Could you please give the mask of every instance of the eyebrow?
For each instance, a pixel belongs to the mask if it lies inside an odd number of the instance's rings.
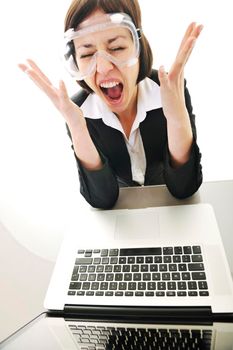
[[[107,44],[111,44],[112,43],[118,39],[121,38],[126,39],[126,36],[123,35],[119,35],[117,36],[107,40]],[[88,44],[82,44],[77,47],[77,49],[84,48],[82,47],[87,48],[92,48],[96,45],[90,44],[86,43]]]

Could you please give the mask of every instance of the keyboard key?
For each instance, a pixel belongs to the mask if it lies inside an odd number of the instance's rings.
[[[154,263],[158,264],[162,263],[162,256],[155,256],[154,259]]]
[[[159,281],[161,278],[161,274],[159,273],[152,273],[152,280],[154,280]]]
[[[159,266],[159,270],[160,272],[165,271],[167,271],[167,265],[165,264],[160,264]]]
[[[143,281],[150,281],[151,279],[151,273],[144,273],[142,274],[143,278]]]
[[[150,271],[153,272],[157,272],[158,270],[158,265],[156,264],[151,264],[150,267]]]
[[[198,296],[198,293],[195,291],[188,291],[188,295],[191,296]]]
[[[208,289],[208,286],[206,281],[198,281],[198,285],[199,289],[203,289],[201,290],[205,289]]]
[[[110,259],[110,264],[117,264],[118,262],[118,258],[112,257]]]
[[[185,263],[190,262],[191,262],[191,260],[190,255],[183,255],[182,258],[182,262],[187,262]]]
[[[203,262],[203,260],[202,255],[196,254],[197,255],[193,255],[191,256],[192,262]]]
[[[139,272],[139,269],[140,265],[132,265],[132,272]]]
[[[85,292],[83,291],[77,291],[76,295],[79,296],[84,296],[85,294]]]
[[[104,292],[102,291],[96,291],[95,294],[97,296],[103,296],[104,294]]]
[[[143,255],[141,256],[148,255],[160,255],[162,254],[162,250],[159,246],[159,248],[132,248],[126,249],[128,248],[122,249],[120,249],[120,256],[138,256]]]
[[[184,254],[192,254],[192,250],[191,246],[184,246],[183,249]]]
[[[147,257],[145,257],[145,262],[148,264],[152,264],[153,262],[153,257],[151,256]]]
[[[206,276],[205,272],[192,272],[192,279],[195,280],[206,280]]]
[[[130,264],[134,264],[135,262],[135,257],[128,257],[127,263]]]
[[[166,294],[166,296],[170,297],[175,296],[176,296],[176,292],[172,291],[167,291]]]
[[[165,290],[166,288],[166,283],[164,282],[157,282],[157,289],[160,290]]]
[[[94,295],[94,291],[87,291],[86,294],[86,296],[93,296]]]
[[[123,279],[123,274],[121,273],[116,273],[115,276],[115,281],[122,281]]]
[[[177,246],[175,247],[174,248],[174,254],[182,254],[183,252],[183,250],[181,246]]]
[[[117,282],[110,282],[109,285],[109,289],[112,290],[116,290],[117,288]]]
[[[100,285],[100,290],[107,290],[108,288],[108,282],[101,282]]]
[[[125,292],[125,296],[133,296],[135,294],[133,292],[127,291]]]
[[[166,263],[171,263],[172,261],[172,257],[169,255],[163,257],[163,262]]]
[[[150,290],[155,290],[156,288],[156,283],[154,282],[148,282],[147,285],[147,289]]]
[[[187,271],[187,269],[186,264],[178,264],[178,270],[181,271]]]
[[[199,295],[202,296],[209,296],[209,292],[207,291],[199,291]]]
[[[115,294],[115,296],[123,296],[123,292],[121,291],[116,291]]]
[[[142,277],[141,273],[134,273],[133,276],[133,280],[136,281],[141,281],[141,275]]]
[[[191,278],[190,273],[188,272],[182,272],[181,277],[182,275],[182,280],[190,280]]]
[[[175,255],[171,258],[173,258],[173,263],[180,263],[181,261],[181,256],[179,255]]]
[[[146,290],[146,283],[144,282],[138,282],[138,290]]]
[[[76,292],[74,291],[68,291],[68,295],[70,296],[74,296]]]
[[[101,257],[105,257],[108,256],[108,249],[102,249],[101,252]]]
[[[175,264],[171,264],[167,265],[169,266],[169,271],[177,271],[177,265]]]
[[[165,292],[161,291],[157,291],[156,294],[156,296],[161,297],[165,296]]]
[[[141,272],[147,272],[149,270],[149,266],[147,265],[141,265]]]
[[[170,280],[171,278],[171,277],[170,273],[162,273],[162,280]]]
[[[192,290],[196,290],[197,288],[197,283],[194,281],[189,281],[187,282],[188,286],[188,289]]]
[[[136,262],[138,264],[143,264],[144,262],[144,257],[137,257]]]
[[[184,291],[178,291],[177,294],[177,296],[181,296],[182,297],[187,296],[187,293]]]
[[[187,289],[187,285],[185,281],[184,283],[182,280],[182,282],[178,282],[177,284],[178,288],[178,290],[186,290]]]
[[[114,272],[121,272],[121,265],[114,265]]]
[[[135,296],[139,296],[140,297],[144,296],[144,292],[141,292],[137,291],[136,293],[135,291]]]
[[[128,285],[128,290],[136,290],[136,282],[129,282]]]
[[[126,264],[126,257],[120,257],[119,260],[119,264]]]
[[[123,267],[122,271],[125,272],[130,272],[130,265],[123,265]]]
[[[189,263],[188,266],[189,271],[200,271],[204,270],[204,267],[203,263]]]
[[[171,276],[172,276],[172,280],[180,280],[181,278],[180,273],[178,272],[173,272]]]
[[[192,248],[193,254],[201,254],[201,247],[199,246],[193,246]]]
[[[113,292],[111,291],[106,291],[105,294],[105,296],[113,296]]]
[[[109,256],[118,256],[119,252],[119,250],[117,249],[110,249],[109,254]]]
[[[173,255],[173,247],[164,247],[163,250],[163,255]]]
[[[124,276],[124,281],[131,281],[132,279],[132,273],[125,273]]]
[[[92,264],[93,259],[91,258],[76,258],[75,265],[87,265]]]
[[[176,288],[176,282],[167,282],[167,289],[170,290],[175,290]]]

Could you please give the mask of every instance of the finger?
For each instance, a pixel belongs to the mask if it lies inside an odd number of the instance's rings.
[[[158,75],[161,87],[162,86],[167,85],[168,81],[168,76],[165,70],[164,66],[160,66],[158,73]]]
[[[178,74],[182,73],[187,62],[192,52],[198,38],[203,28],[203,25],[199,25],[194,27],[192,32],[186,40],[186,42],[183,42],[182,46],[178,52],[175,61],[172,66],[169,72],[169,76],[171,79],[177,75]]]
[[[20,64],[22,63],[18,64],[18,66],[23,72],[27,72],[26,71],[28,68],[28,66],[24,64]]]
[[[169,72],[169,79],[173,80],[174,79],[182,74],[183,74],[184,68],[190,56],[194,46],[195,46],[196,39],[194,38],[189,38],[179,54],[176,58]]]
[[[51,81],[48,78],[42,71],[35,62],[31,59],[27,59],[27,61],[31,68],[32,67],[38,74],[39,75],[50,85],[52,85]]]
[[[194,22],[192,22],[187,29],[185,34],[178,51],[177,55],[178,57],[179,53],[183,50],[184,46],[186,46],[187,41],[191,38],[198,38],[203,28],[203,25],[196,25],[196,23]]]
[[[60,97],[64,100],[68,100],[69,98],[67,90],[65,84],[63,80],[60,80],[59,83],[59,93]]]
[[[28,68],[25,72],[33,81],[51,100],[55,103],[57,95],[55,88],[41,77],[34,69]]]
[[[186,42],[188,38],[191,34],[196,26],[196,22],[193,22],[189,24],[188,28],[187,28],[184,36],[181,42],[178,52],[179,54],[179,52],[182,48],[183,47],[185,42]]]

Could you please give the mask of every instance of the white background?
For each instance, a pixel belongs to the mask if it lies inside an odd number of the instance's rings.
[[[54,236],[62,236],[66,222],[72,216],[77,216],[81,209],[87,205],[79,194],[78,174],[63,120],[50,102],[17,67],[17,62],[22,62],[29,57],[35,59],[41,67],[55,83],[61,78],[65,79],[70,95],[77,91],[77,86],[64,71],[59,58],[59,50],[63,32],[63,20],[71,0],[43,0],[39,1],[23,0],[14,0],[7,2],[1,2],[0,9],[1,58],[0,71],[0,87],[1,91],[0,116],[0,219],[5,227],[27,247],[37,253],[53,258],[45,247],[47,242],[52,242]],[[143,29],[153,49],[155,69],[161,64],[168,70],[174,59],[182,37],[188,24],[192,21],[204,24],[204,29],[186,68],[185,75],[192,99],[198,132],[198,142],[201,149],[204,179],[206,181],[233,179],[233,170],[232,151],[233,147],[232,126],[232,99],[233,63],[232,42],[233,24],[232,19],[231,0],[199,0],[193,1],[185,0],[140,0],[143,22]]]

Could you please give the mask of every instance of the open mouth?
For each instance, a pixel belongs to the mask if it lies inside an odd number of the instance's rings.
[[[117,102],[121,100],[123,89],[123,84],[119,82],[110,82],[106,83],[101,83],[100,86],[101,89],[105,95],[109,100],[113,102]]]

